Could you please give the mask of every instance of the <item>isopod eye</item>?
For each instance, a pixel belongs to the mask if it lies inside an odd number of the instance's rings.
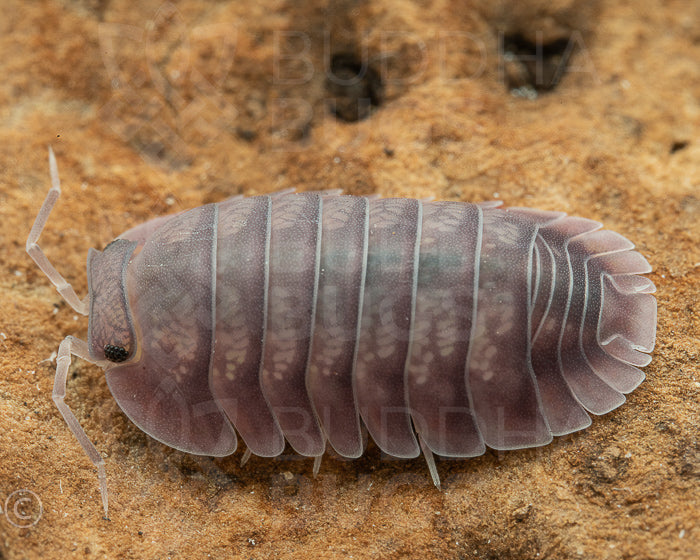
[[[125,361],[129,357],[129,353],[126,349],[122,347],[109,344],[104,345],[104,352],[105,356],[109,361],[118,363]]]

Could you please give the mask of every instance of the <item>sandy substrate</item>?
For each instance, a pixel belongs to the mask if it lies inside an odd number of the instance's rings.
[[[0,24],[0,438],[0,559],[63,558],[513,558],[697,559],[700,555],[699,335],[700,233],[700,3],[691,1],[540,2],[498,2],[381,0],[373,2],[190,1],[58,0],[35,3],[6,0]],[[53,353],[65,335],[86,336],[87,321],[69,308],[23,251],[27,233],[49,186],[46,146],[57,152],[64,193],[41,240],[46,253],[81,295],[86,293],[85,257],[88,247],[103,248],[116,235],[148,218],[236,195],[267,193],[291,187],[306,190],[341,188],[348,193],[474,201],[501,199],[507,204],[559,210],[593,219],[632,239],[653,266],[659,309],[657,346],[645,380],[622,407],[594,421],[590,428],[539,449],[487,454],[474,460],[439,460],[442,492],[432,486],[423,460],[391,461],[372,445],[360,460],[342,461],[329,454],[314,480],[311,460],[288,454],[276,460],[253,458],[241,469],[242,449],[227,459],[193,457],[158,444],[130,423],[112,400],[100,369],[75,360],[68,383],[68,400],[85,430],[105,458],[111,499],[109,521],[102,518],[96,473],[52,403]],[[345,84],[359,69],[364,79]]]

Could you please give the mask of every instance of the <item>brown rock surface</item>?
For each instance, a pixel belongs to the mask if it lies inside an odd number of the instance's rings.
[[[479,2],[386,0],[371,2],[189,1],[59,0],[33,3],[5,0],[0,25],[0,294],[0,507],[0,559],[65,558],[516,558],[695,559],[700,557],[699,337],[700,224],[700,3],[692,1],[571,1]],[[86,293],[85,258],[88,247],[102,248],[122,231],[151,217],[240,194],[265,193],[289,187],[471,201],[499,198],[509,204],[560,210],[594,219],[632,239],[653,265],[659,305],[658,342],[646,380],[620,409],[594,421],[590,428],[541,448],[438,463],[443,490],[432,487],[423,460],[393,462],[372,446],[359,461],[324,460],[319,477],[312,478],[312,461],[289,455],[277,460],[254,458],[240,469],[241,451],[226,459],[195,458],[156,443],[128,421],[111,398],[100,369],[76,360],[71,367],[68,402],[106,460],[111,520],[103,520],[95,471],[51,402],[53,353],[68,333],[85,338],[87,323],[67,306],[24,252],[25,238],[48,187],[47,144],[56,150],[64,192],[42,238],[42,247],[80,295]],[[29,489],[43,502],[41,517],[24,529],[12,504]],[[327,83],[325,68],[336,54],[334,75],[351,77],[356,60],[368,62],[367,80],[348,88]],[[543,43],[541,65],[521,57]],[[355,104],[356,97],[369,98],[374,105]]]

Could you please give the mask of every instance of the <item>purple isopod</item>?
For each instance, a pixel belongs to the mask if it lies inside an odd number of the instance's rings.
[[[362,456],[369,434],[383,452],[403,459],[425,455],[434,483],[440,484],[433,456],[471,457],[483,454],[487,446],[501,450],[540,446],[591,424],[589,413],[601,415],[619,406],[645,376],[638,368],[650,363],[656,333],[656,303],[653,283],[642,275],[652,269],[630,241],[591,220],[528,208],[501,208],[494,202],[476,204],[349,196],[330,191],[239,197],[146,222],[124,233],[101,252],[91,249],[87,261],[89,294],[83,301],[44,256],[37,242],[60,192],[56,160],[50,149],[51,188],[27,240],[27,251],[77,313],[89,314],[88,342],[69,336],[59,345],[53,398],[67,423],[98,470],[104,509],[108,514],[104,462],[64,401],[71,354],[103,367],[111,393],[127,416],[144,431],[164,444],[194,454],[224,457],[236,451],[239,436],[247,447],[245,455],[278,456],[288,442],[298,454],[315,458],[315,473],[328,443],[342,457]]]

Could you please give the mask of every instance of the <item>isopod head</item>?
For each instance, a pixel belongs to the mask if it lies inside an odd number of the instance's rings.
[[[236,450],[236,434],[211,394],[208,381],[213,339],[213,285],[211,259],[214,249],[216,206],[207,205],[163,222],[146,236],[142,230],[131,231],[109,245],[101,256],[91,258],[90,313],[90,349],[99,357],[104,355],[105,344],[124,348],[129,355],[128,361],[108,366],[105,373],[109,389],[120,407],[137,426],[156,439],[176,449],[200,455],[225,456]],[[197,235],[182,235],[193,230]],[[97,293],[92,287],[101,287]]]
[[[192,453],[216,456],[231,454],[235,449],[235,437],[228,423],[212,402],[211,395],[198,383],[208,362],[206,354],[211,344],[201,338],[210,338],[204,317],[211,310],[188,307],[184,302],[198,295],[192,283],[173,277],[183,273],[195,276],[198,269],[195,262],[191,268],[185,266],[180,255],[166,252],[188,251],[175,243],[161,242],[162,236],[157,235],[135,255],[138,242],[120,238],[109,244],[102,253],[91,249],[88,260],[89,308],[88,345],[91,358],[96,362],[106,360],[112,363],[105,368],[106,381],[117,404],[138,427],[156,439],[172,447]],[[180,337],[167,336],[162,326],[164,322],[181,327]]]
[[[129,261],[136,247],[136,242],[120,239],[111,242],[102,252],[90,248],[87,261],[89,301],[88,345],[91,357],[96,361],[106,360],[117,363],[126,361],[134,354],[136,345],[135,340],[134,327],[126,291],[126,273]]]

